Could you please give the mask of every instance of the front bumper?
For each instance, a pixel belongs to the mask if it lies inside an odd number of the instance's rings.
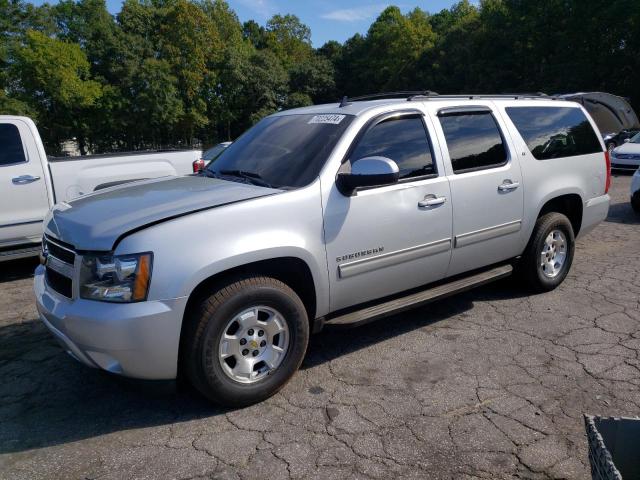
[[[613,156],[611,158],[611,168],[613,169],[622,170],[633,171],[637,170],[640,166],[640,159],[628,159],[620,158]]]
[[[34,281],[36,304],[40,318],[69,354],[86,365],[133,378],[165,380],[176,378],[177,372],[179,342],[182,320],[188,297],[159,301],[119,304],[79,299],[70,300],[47,288],[43,266],[38,266]]]

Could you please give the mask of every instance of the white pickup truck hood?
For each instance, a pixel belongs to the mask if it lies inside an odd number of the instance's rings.
[[[70,202],[56,204],[45,220],[45,233],[74,246],[78,250],[108,251],[113,249],[118,240],[130,232],[182,215],[281,192],[279,190],[200,176],[186,176],[182,177],[166,177],[144,181],[103,190],[97,193],[78,198]]]

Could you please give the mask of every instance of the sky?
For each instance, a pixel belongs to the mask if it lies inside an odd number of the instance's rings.
[[[329,40],[335,40],[342,42],[357,33],[365,33],[372,22],[385,7],[392,4],[400,7],[403,12],[409,11],[417,6],[431,13],[437,12],[454,4],[457,0],[427,0],[410,2],[401,0],[397,2],[380,2],[376,0],[227,0],[231,7],[237,14],[241,22],[252,19],[263,25],[272,15],[290,13],[297,15],[303,22],[311,28],[313,46],[319,47]],[[122,5],[122,0],[106,0],[109,11],[113,14],[118,13]],[[34,4],[41,5],[45,0],[31,0]],[[49,3],[56,3],[55,0],[49,0]]]

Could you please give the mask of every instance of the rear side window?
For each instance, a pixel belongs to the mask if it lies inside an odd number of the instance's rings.
[[[500,166],[505,164],[507,160],[507,154],[503,139],[493,115],[488,111],[480,111],[478,112],[471,112],[447,114],[440,114],[440,121],[445,137],[454,173],[461,173]]]
[[[388,158],[396,162],[399,168],[400,179],[410,178],[434,174],[435,170],[430,146],[424,125],[419,115],[389,119],[375,125],[367,130],[350,157],[352,162],[365,157],[380,156]]]
[[[0,166],[8,165],[23,162],[27,161],[26,160],[22,143],[18,129],[14,124],[0,124]]]
[[[589,121],[581,109],[568,107],[510,107],[505,110],[535,158],[540,160],[581,155],[602,152],[602,147]]]

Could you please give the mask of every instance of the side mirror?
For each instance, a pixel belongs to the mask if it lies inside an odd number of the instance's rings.
[[[624,141],[624,143],[630,143],[631,139],[629,138],[625,138]]]
[[[390,185],[396,183],[399,178],[399,169],[396,163],[392,160],[384,157],[377,156],[373,156],[356,160],[352,165],[351,173],[339,173],[336,181],[338,189],[341,193],[347,196],[351,196],[356,188],[361,187],[366,187]]]

